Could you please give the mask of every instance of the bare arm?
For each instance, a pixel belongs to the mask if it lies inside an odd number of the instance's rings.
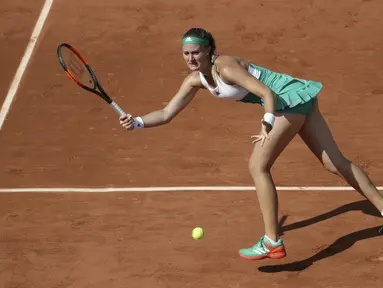
[[[264,105],[265,113],[274,113],[276,108],[276,97],[271,89],[265,85],[245,70],[235,59],[231,57],[226,56],[221,59],[218,65],[219,71],[221,76],[224,81],[231,85],[235,84],[244,88],[256,95],[260,97],[264,100]]]
[[[217,66],[219,67],[220,74],[224,81],[231,85],[235,84],[244,88],[263,99],[265,112],[264,116],[262,120],[261,131],[260,135],[253,135],[254,139],[253,143],[260,141],[262,147],[266,139],[270,139],[268,134],[273,127],[275,119],[274,113],[276,109],[276,97],[273,91],[267,86],[251,75],[241,64],[237,62],[234,58],[225,56],[221,60]]]
[[[191,73],[186,77],[177,93],[163,109],[151,112],[139,117],[143,123],[145,128],[156,127],[168,123],[188,105],[197,93],[198,89],[202,86],[199,79],[199,75],[196,73]],[[131,131],[134,127],[134,118],[122,117],[120,119],[120,124],[125,128]]]

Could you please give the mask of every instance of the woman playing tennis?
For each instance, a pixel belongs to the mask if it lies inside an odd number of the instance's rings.
[[[270,172],[271,167],[281,153],[294,137],[298,134],[327,170],[343,178],[347,183],[364,196],[383,214],[383,197],[362,169],[344,157],[338,148],[324,119],[319,110],[317,97],[323,85],[319,82],[295,78],[285,74],[277,73],[265,68],[257,66],[244,59],[216,53],[215,41],[210,33],[200,28],[193,28],[186,32],[182,39],[183,58],[191,72],[184,80],[177,93],[163,109],[149,113],[141,117],[121,116],[120,123],[127,131],[147,127],[154,127],[168,123],[191,102],[199,89],[208,89],[217,99],[226,99],[249,103],[260,104],[265,110],[264,116],[260,123],[260,134],[253,136],[254,148],[249,161],[249,170],[254,181],[261,211],[263,216],[265,233],[255,245],[249,248],[239,249],[239,255],[245,259],[256,260],[267,258],[279,259],[287,256],[283,240],[279,237],[278,224],[278,199],[275,185]]]

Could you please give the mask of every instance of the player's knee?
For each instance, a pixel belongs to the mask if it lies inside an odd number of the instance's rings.
[[[255,178],[263,174],[264,173],[269,173],[271,167],[263,159],[255,158],[257,157],[253,157],[249,159],[248,168],[251,175]]]
[[[329,159],[323,162],[323,167],[324,165],[325,169],[334,174],[340,176],[342,175],[349,165],[349,163],[351,162],[341,155],[337,156],[330,160],[331,159]]]
[[[327,161],[323,163],[324,168],[328,171],[333,174],[339,175],[339,171],[334,164],[330,161]]]

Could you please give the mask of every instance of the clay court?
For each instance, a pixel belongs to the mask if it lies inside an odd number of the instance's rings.
[[[273,176],[279,191],[281,225],[288,255],[280,260],[247,261],[238,256],[238,249],[253,245],[264,232],[261,215],[247,164],[252,148],[250,136],[258,133],[263,110],[258,106],[216,100],[207,92],[201,92],[183,112],[169,124],[158,128],[127,132],[120,127],[117,114],[99,98],[75,85],[64,73],[57,60],[56,49],[61,42],[69,42],[86,56],[106,90],[126,112],[138,115],[162,108],[176,92],[188,71],[181,55],[181,37],[189,27],[202,27],[213,33],[219,53],[241,56],[272,70],[322,82],[325,86],[319,97],[320,107],[343,153],[366,171],[376,185],[383,189],[382,119],[383,91],[383,33],[382,2],[377,0],[240,1],[112,0],[55,0],[50,10],[9,108],[0,132],[0,286],[6,288],[192,287],[226,287],[230,288],[259,287],[381,287],[383,262],[382,234],[377,233],[383,221],[373,207],[340,179],[326,171],[297,136],[273,166]],[[45,1],[3,0],[0,5],[0,104],[5,101]],[[206,233],[203,240],[195,241],[190,234],[195,226],[202,226]],[[194,187],[190,192],[181,187]],[[160,187],[171,187],[159,192]]]

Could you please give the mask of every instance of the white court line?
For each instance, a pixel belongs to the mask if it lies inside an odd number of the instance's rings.
[[[48,15],[54,0],[46,0],[31,36],[23,57],[17,70],[1,109],[0,112],[0,131],[2,127],[8,113],[17,91],[21,81],[23,75],[29,62],[31,56],[46,19]],[[21,19],[16,20],[14,21],[21,21]]]
[[[173,192],[188,191],[255,191],[256,189],[252,186],[191,186],[187,187],[138,187],[104,188],[6,188],[0,189],[0,193],[31,193],[35,192],[40,193],[44,192],[63,193],[97,193],[120,192]],[[309,187],[311,186],[303,187],[282,187],[276,186],[277,190],[282,191],[351,191],[355,190],[351,187]],[[383,190],[383,187],[378,187],[377,186],[378,190]]]

